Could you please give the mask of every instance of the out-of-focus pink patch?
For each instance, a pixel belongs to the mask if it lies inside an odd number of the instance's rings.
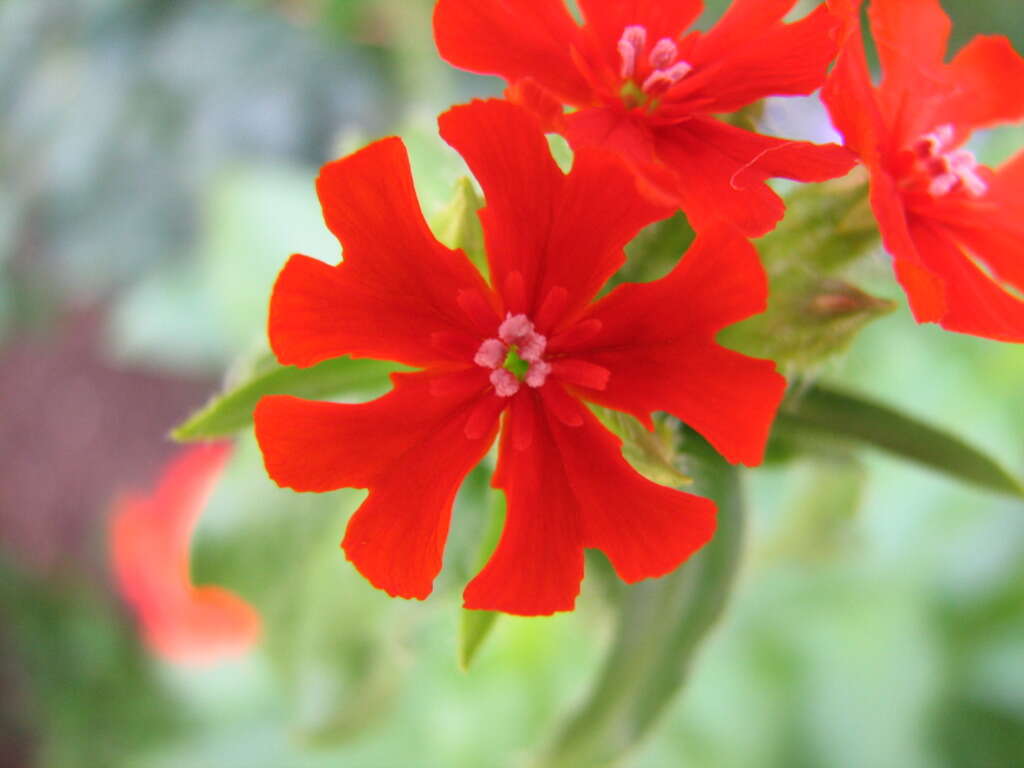
[[[211,663],[246,652],[257,640],[261,631],[261,619],[253,608],[230,591],[214,586],[193,586],[189,571],[189,548],[191,537],[202,511],[232,450],[228,442],[190,447],[167,465],[153,494],[146,496],[135,494],[124,495],[116,502],[110,530],[110,546],[112,566],[120,593],[136,614],[145,642],[157,654],[173,662],[198,664]]]

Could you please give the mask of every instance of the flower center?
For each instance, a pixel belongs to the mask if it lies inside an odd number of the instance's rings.
[[[552,367],[543,357],[547,342],[546,337],[536,332],[532,323],[524,314],[513,315],[509,313],[499,327],[497,338],[489,338],[483,341],[474,357],[474,362],[478,365],[491,370],[490,380],[498,396],[509,397],[518,392],[522,382],[533,388],[542,387]]]
[[[988,185],[977,173],[978,162],[971,151],[960,148],[951,149],[954,133],[952,126],[947,124],[919,137],[911,147],[916,167],[929,178],[928,193],[933,197],[945,196],[958,189],[962,189],[972,197],[980,197],[988,191]]]
[[[647,50],[647,29],[640,25],[626,26],[617,45],[621,63],[620,74],[624,81],[620,94],[627,106],[640,106],[661,95],[693,70],[692,65],[680,59],[676,43],[668,38],[662,38],[655,43],[648,53],[646,65],[642,57]]]

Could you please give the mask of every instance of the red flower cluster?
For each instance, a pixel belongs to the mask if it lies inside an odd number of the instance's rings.
[[[345,354],[390,359],[425,369],[394,376],[394,391],[373,402],[357,405],[307,401],[287,396],[264,397],[255,411],[256,433],[269,473],[279,484],[306,492],[368,487],[370,495],[349,523],[342,548],[368,580],[391,595],[424,599],[440,569],[453,498],[464,476],[485,455],[503,423],[495,482],[507,496],[506,526],[494,556],[465,590],[466,607],[532,615],[572,609],[583,573],[583,548],[600,548],[626,582],[670,572],[711,537],[715,523],[713,502],[649,482],[623,460],[618,441],[593,415],[586,401],[633,414],[649,424],[652,410],[666,410],[697,429],[730,460],[757,464],[785,385],[771,362],[746,357],[715,345],[717,330],[763,309],[767,284],[753,247],[726,227],[704,233],[671,274],[653,283],[623,285],[596,302],[593,297],[623,262],[622,248],[643,226],[670,213],[637,194],[632,174],[611,154],[582,147],[568,176],[554,164],[539,124],[524,110],[506,102],[486,101],[455,108],[440,117],[441,134],[466,160],[485,192],[487,207],[481,212],[490,270],[489,285],[461,251],[450,251],[431,236],[417,205],[404,145],[389,138],[323,168],[317,187],[327,224],[344,247],[344,261],[335,267],[298,254],[287,263],[274,288],[268,325],[272,346],[281,363],[305,366]]]
[[[856,159],[844,148],[769,137],[734,127],[716,118],[769,96],[809,94],[821,86],[836,52],[838,20],[824,5],[797,23],[786,24],[781,21],[797,0],[735,0],[718,24],[707,32],[685,32],[702,10],[702,0],[578,0],[585,24],[577,26],[562,0],[439,0],[433,21],[439,53],[453,65],[479,73],[500,75],[510,82],[509,96],[545,116],[548,127],[564,134],[575,151],[590,145],[613,149],[630,163],[648,195],[684,211],[697,231],[724,219],[752,238],[767,233],[784,216],[784,202],[763,182],[771,176],[818,182],[848,173]],[[563,104],[576,110],[563,116]]]
[[[260,633],[260,617],[250,606],[232,593],[215,586],[193,587],[189,574],[189,545],[193,531],[216,479],[230,455],[230,444],[222,443],[194,447],[181,455],[166,468],[154,493],[147,497],[128,495],[117,501],[111,525],[111,551],[114,570],[120,593],[136,612],[147,644],[157,653],[175,662],[208,662],[244,652],[256,641]]]
[[[440,116],[441,134],[465,159],[485,192],[484,229],[490,278],[432,236],[418,208],[404,146],[392,137],[323,168],[317,187],[327,225],[343,245],[344,261],[336,267],[296,254],[280,273],[271,302],[268,336],[281,363],[306,367],[340,355],[391,359],[423,370],[394,376],[394,390],[376,401],[355,405],[266,396],[255,411],[256,432],[268,472],[281,485],[305,492],[367,487],[369,496],[350,521],[342,546],[350,560],[373,584],[393,595],[423,599],[440,569],[453,499],[464,477],[501,434],[494,484],[506,493],[508,518],[496,552],[465,590],[466,607],[532,615],[571,609],[583,575],[583,548],[600,548],[626,582],[670,572],[712,536],[713,502],[651,483],[631,468],[588,404],[631,413],[652,427],[651,412],[664,411],[697,429],[731,462],[758,463],[785,384],[772,365],[717,346],[717,331],[765,308],[766,279],[747,237],[766,233],[783,216],[783,203],[764,182],[773,176],[813,182],[841,175],[856,161],[849,149],[766,137],[716,119],[768,95],[808,94],[821,85],[841,43],[842,52],[825,92],[835,122],[871,173],[872,203],[917,317],[993,338],[1024,340],[1024,265],[1019,256],[1024,237],[1024,158],[993,174],[961,146],[972,128],[1024,115],[1024,96],[995,86],[1024,74],[1024,65],[1003,38],[980,38],[944,65],[948,21],[935,0],[873,0],[872,23],[886,75],[878,90],[871,87],[859,34],[859,0],[831,0],[797,23],[782,23],[796,0],[736,0],[711,31],[684,33],[702,9],[701,0],[578,0],[584,23],[577,25],[561,0],[439,0],[434,19],[438,48],[455,65],[508,78],[508,101],[473,102]],[[648,284],[628,284],[595,298],[623,261],[623,248],[641,228],[682,208],[700,235],[670,275]],[[561,173],[549,153],[542,130],[562,131],[575,151],[572,173]]]
[[[846,15],[847,30],[838,62],[822,94],[848,146],[859,154],[871,174],[871,201],[887,250],[893,255],[896,274],[919,322],[937,322],[947,329],[1007,341],[1024,342],[1024,152],[995,172],[979,164],[963,145],[975,129],[1024,118],[1024,90],[1015,85],[1024,81],[1024,62],[1003,36],[976,37],[947,64],[944,60],[951,24],[937,0],[873,0],[869,8],[871,27],[885,75],[879,88],[872,87],[860,33],[860,0],[832,0],[835,10]]]

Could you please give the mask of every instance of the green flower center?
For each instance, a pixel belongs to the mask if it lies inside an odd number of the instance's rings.
[[[525,378],[531,364],[519,355],[516,345],[509,345],[506,357],[503,363],[503,367],[514,375],[521,381]]]

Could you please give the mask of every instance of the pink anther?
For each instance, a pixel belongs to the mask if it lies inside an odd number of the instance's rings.
[[[982,197],[988,190],[988,185],[977,172],[978,164],[972,152],[963,148],[948,150],[954,139],[955,133],[952,125],[944,124],[933,131],[923,135],[912,144],[911,150],[918,159],[918,167],[931,178],[928,184],[928,193],[934,197],[941,197],[961,188],[971,197]]]
[[[513,373],[504,368],[497,368],[490,374],[489,379],[495,389],[496,394],[501,397],[510,397],[514,395],[519,391],[520,385],[519,381]]]
[[[536,360],[531,363],[524,379],[525,383],[532,388],[540,388],[545,382],[547,377],[551,371],[551,365],[547,362],[543,360]]]
[[[675,63],[678,56],[678,49],[675,43],[669,38],[662,38],[656,43],[652,49],[648,59],[651,66],[657,69],[664,69]]]
[[[508,313],[505,320],[500,325],[498,331],[499,338],[507,344],[518,344],[526,337],[534,332],[533,324],[525,314],[518,314],[514,315]]]
[[[651,73],[642,85],[642,90],[649,94],[658,91],[664,90],[683,79],[694,68],[687,62],[680,60],[667,69],[659,69]]]
[[[490,338],[483,341],[474,358],[474,363],[482,367],[492,369],[496,369],[502,365],[507,355],[507,347],[503,342],[495,338]]]

